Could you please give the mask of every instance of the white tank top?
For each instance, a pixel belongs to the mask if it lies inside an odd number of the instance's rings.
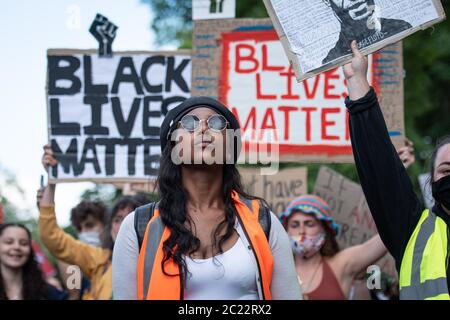
[[[189,272],[187,276],[186,287],[184,291],[184,299],[189,300],[259,300],[256,281],[256,272],[254,264],[250,255],[251,251],[246,248],[240,237],[237,241],[230,249],[219,255],[206,259],[193,259],[189,257],[185,257],[187,267]]]

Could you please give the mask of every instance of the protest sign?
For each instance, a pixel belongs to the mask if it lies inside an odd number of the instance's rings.
[[[332,216],[340,228],[337,238],[338,243],[341,249],[360,244],[365,242],[378,233],[366,201],[364,194],[360,185],[346,178],[340,174],[327,167],[322,166],[319,171],[315,184],[313,193],[324,199],[329,204]],[[395,262],[390,254],[387,255],[375,263],[384,271],[392,275],[396,275]]]
[[[297,81],[301,81],[317,74],[347,63],[351,58],[350,42],[356,40],[361,51],[365,54],[374,52],[388,45],[399,41],[417,31],[428,27],[445,19],[445,13],[439,0],[400,0],[396,1],[378,0],[345,1],[331,0],[298,0],[294,1],[278,0],[264,0],[268,12],[274,24],[289,59],[292,64]]]
[[[223,19],[212,21],[194,21],[192,94],[209,96],[218,99],[227,105],[237,117],[241,125],[244,150],[248,153],[253,152],[249,146],[252,142],[263,143],[270,143],[266,134],[270,133],[271,142],[279,146],[280,162],[353,162],[348,123],[348,114],[344,105],[347,89],[342,69],[334,69],[298,84],[276,33],[269,19]],[[388,47],[376,54],[369,56],[370,63],[369,80],[377,92],[392,140],[396,145],[403,142],[402,137],[404,132],[403,109],[403,70],[402,45],[399,43]],[[259,147],[254,152],[261,151]]]
[[[236,0],[192,0],[192,14],[193,20],[212,19],[234,18],[235,16]]]
[[[104,181],[146,181],[151,177],[156,175],[159,163],[160,152],[159,129],[163,119],[169,110],[190,96],[191,60],[189,52],[115,52],[113,58],[99,58],[94,50],[63,50],[53,49],[48,51],[47,88],[48,116],[48,127],[49,141],[59,165],[49,169],[50,181],[77,181],[86,180],[99,182]]]
[[[248,194],[260,197],[266,200],[270,207],[273,213],[279,216],[286,208],[289,203],[296,198],[307,192],[307,168],[305,167],[290,168],[281,170],[275,175],[262,175],[260,169],[256,168],[244,168],[240,167],[239,171],[242,177],[244,187]]]

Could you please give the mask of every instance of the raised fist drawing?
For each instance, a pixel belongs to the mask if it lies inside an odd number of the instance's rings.
[[[112,56],[112,43],[116,36],[116,32],[118,28],[116,25],[111,22],[105,17],[100,14],[97,14],[89,30],[92,35],[96,38],[99,43],[99,56]]]

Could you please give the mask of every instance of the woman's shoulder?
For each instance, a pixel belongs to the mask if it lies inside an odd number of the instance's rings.
[[[122,222],[120,229],[124,228],[124,230],[130,231],[130,229],[134,230],[134,223],[135,211],[133,211],[127,215]]]
[[[290,245],[289,240],[289,238],[285,229],[277,215],[271,211],[270,214],[271,221],[269,239],[269,243],[272,248],[276,243],[285,243]]]
[[[285,231],[284,227],[281,222],[279,218],[274,212],[270,211],[271,225],[271,231],[273,227],[275,230],[279,232],[280,230]]]

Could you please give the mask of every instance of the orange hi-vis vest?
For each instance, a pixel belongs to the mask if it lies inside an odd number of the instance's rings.
[[[162,263],[164,256],[163,245],[170,235],[170,229],[163,224],[158,208],[155,208],[153,216],[147,226],[139,256],[137,278],[138,300],[183,300],[184,297],[180,266],[172,258],[165,262],[164,269],[168,275],[164,274],[162,268]],[[262,299],[271,300],[270,284],[271,284],[273,268],[273,258],[270,246],[265,234],[259,222],[260,203],[256,200],[243,199],[233,190],[232,197],[237,212],[237,216],[246,236],[256,260],[258,267],[258,286],[262,293]]]

